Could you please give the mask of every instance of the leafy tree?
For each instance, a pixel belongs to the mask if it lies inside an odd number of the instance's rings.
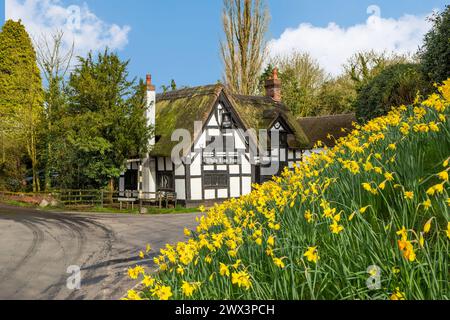
[[[385,52],[379,53],[372,51],[359,52],[353,55],[344,65],[344,75],[350,78],[354,83],[356,91],[358,90],[379,74],[389,66],[401,63],[408,63],[411,59],[405,55],[401,55],[394,53],[389,53]]]
[[[70,68],[74,50],[74,44],[65,51],[63,47],[63,41],[64,33],[61,31],[56,31],[49,37],[43,35],[35,42],[39,66],[46,81],[46,87],[44,90],[44,122],[40,132],[41,140],[41,161],[45,174],[45,189],[51,188],[51,173],[55,171],[55,160],[53,156],[53,141],[58,139],[52,134],[54,130],[53,125],[59,111],[67,101],[64,91],[66,76]]]
[[[354,112],[354,104],[357,94],[354,83],[348,76],[342,75],[341,76],[331,79],[325,82],[320,89],[318,105],[316,115],[321,115],[344,114]]]
[[[142,80],[136,85],[135,80],[129,81],[127,68],[129,61],[122,62],[117,55],[106,50],[95,59],[91,53],[85,58],[79,58],[78,64],[71,75],[67,91],[69,102],[57,123],[57,127],[65,132],[57,143],[55,155],[58,159],[58,172],[63,187],[90,188],[105,187],[108,183],[110,188],[114,189],[114,179],[119,177],[124,168],[125,160],[131,157],[142,155],[146,152],[151,131],[147,124],[147,120],[145,116],[145,86]]]
[[[266,52],[266,40],[265,38],[269,20],[269,13],[264,0],[224,0],[223,19],[223,28],[225,35],[225,40],[220,43],[221,54],[225,70],[224,73],[225,82],[232,91],[239,94],[250,95],[255,94],[258,88],[258,77],[261,71]]]
[[[32,175],[33,191],[40,191],[40,184],[38,170],[38,130],[43,116],[43,92],[40,72],[36,62],[36,54],[29,36],[21,22],[15,22],[9,19],[4,25],[0,34],[0,129],[3,141],[6,139],[12,142],[8,151],[14,157],[7,160],[17,163],[21,163],[22,153],[24,151],[30,164]],[[2,158],[7,159],[5,143],[3,143],[3,154]]]
[[[304,116],[314,115],[318,112],[317,107],[319,103],[321,87],[325,83],[327,76],[325,72],[319,65],[317,61],[312,58],[309,54],[303,53],[295,52],[286,56],[279,56],[272,58],[269,64],[261,76],[259,82],[260,92],[264,92],[264,83],[269,78],[272,73],[274,66],[277,66],[279,70],[279,76],[282,82],[282,97],[283,101],[295,115]]]
[[[420,65],[414,64],[399,64],[388,67],[362,87],[358,93],[355,105],[357,116],[360,121],[367,121],[373,118],[384,115],[394,106],[406,105],[413,103],[418,94],[427,90],[428,86],[421,72]]]
[[[419,55],[424,73],[431,82],[440,83],[442,82],[450,77],[450,5],[447,5],[444,11],[435,14],[429,19],[433,24],[432,28],[426,35],[424,41],[424,45],[419,52]]]

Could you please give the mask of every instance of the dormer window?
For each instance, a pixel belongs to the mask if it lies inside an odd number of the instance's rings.
[[[231,113],[229,112],[226,112],[222,113],[222,129],[231,129],[232,127],[232,120]]]

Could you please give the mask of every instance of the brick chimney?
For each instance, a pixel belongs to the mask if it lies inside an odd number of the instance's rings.
[[[146,78],[146,82],[147,92],[146,94],[147,120],[148,125],[154,128],[154,127],[156,123],[156,91],[155,87],[152,83],[152,79],[150,74],[147,74]],[[153,136],[149,142],[150,147],[155,145],[155,139]]]
[[[274,67],[272,75],[268,80],[266,80],[265,86],[266,96],[270,97],[271,98],[275,101],[277,102],[281,102],[282,98],[281,81],[278,77],[278,69]]]

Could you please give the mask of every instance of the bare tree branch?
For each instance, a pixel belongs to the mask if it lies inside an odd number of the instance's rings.
[[[229,88],[234,92],[247,95],[256,94],[259,81],[259,77],[266,54],[267,43],[265,36],[268,28],[269,18],[269,12],[263,0],[224,0],[224,6],[222,20],[225,36],[225,40],[221,41],[220,48],[222,58],[224,66],[224,79]]]

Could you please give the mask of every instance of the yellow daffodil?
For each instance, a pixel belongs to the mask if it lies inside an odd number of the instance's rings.
[[[172,287],[166,286],[157,285],[154,289],[151,290],[152,294],[152,296],[156,297],[160,300],[169,300],[173,295],[171,288]]]
[[[182,276],[183,276],[185,272],[183,267],[179,266],[178,266],[176,271],[177,273],[178,274]]]
[[[390,296],[390,300],[394,300],[392,301],[399,300],[406,300],[405,295],[405,293],[400,291],[400,288],[396,288],[395,292]]]
[[[404,194],[404,198],[408,200],[412,200],[414,197],[414,193],[410,191],[405,191]]]
[[[400,236],[401,236],[402,240],[406,240],[407,238],[407,230],[404,225],[401,230],[400,228],[399,232],[398,230],[396,234]]]
[[[184,296],[189,297],[190,297],[193,295],[194,291],[198,289],[199,285],[199,283],[191,283],[184,281],[183,282],[181,288]]]
[[[235,262],[236,263],[231,266],[236,270],[239,268],[242,262],[241,260],[238,260]]]
[[[337,234],[341,233],[344,229],[345,228],[341,225],[339,225],[337,221],[335,221],[331,224],[333,225],[330,225],[330,229],[333,234]]]
[[[141,266],[137,266],[134,268],[129,268],[127,272],[129,277],[134,280],[138,278],[139,275],[144,273],[145,271],[143,267]]]
[[[304,253],[304,257],[306,257],[309,262],[312,262],[317,263],[317,262],[320,258],[318,254],[317,246],[315,247],[309,247],[307,251]]]
[[[430,232],[431,226],[433,219],[434,218],[429,219],[425,224],[423,230],[424,234],[428,234]]]
[[[155,279],[149,276],[144,276],[144,278],[142,282],[144,285],[144,286],[148,288],[153,286],[155,282]]]
[[[348,220],[351,221],[353,220],[356,214],[356,212],[354,212],[349,216]]]
[[[439,173],[438,176],[441,180],[445,181],[449,181],[449,175],[447,171],[443,171]]]
[[[239,271],[241,272],[236,272],[232,273],[232,284],[234,284],[238,286],[240,288],[244,288],[247,290],[249,290],[250,289],[252,285],[249,274],[245,271]]]
[[[285,263],[284,265],[283,259],[277,258],[273,258],[273,261],[276,266],[282,269],[285,268]]]
[[[415,253],[414,248],[411,242],[406,240],[400,240],[399,239],[398,244],[400,251],[402,251],[404,258],[411,262],[414,262],[416,258],[416,254]]]
[[[421,232],[419,238],[419,244],[421,248],[424,248],[425,241],[424,236],[424,234],[425,233]]]
[[[313,216],[310,210],[307,210],[305,214],[304,215],[304,216],[308,223],[311,223],[313,220]]]
[[[371,205],[369,205],[364,207],[363,207],[359,209],[360,213],[363,214],[366,212],[369,207],[371,207]]]
[[[446,233],[447,236],[450,240],[450,222],[448,222]]]
[[[395,274],[399,274],[400,272],[400,268],[396,267],[393,267],[392,269],[392,273]]]
[[[323,216],[329,218],[331,218],[336,212],[336,208],[330,209],[332,208],[326,208],[324,211],[324,212]]]
[[[422,203],[422,205],[425,209],[426,210],[430,210],[428,209],[432,207],[432,203],[430,199],[428,199]]]
[[[127,300],[142,300],[141,296],[134,290],[128,290],[127,295]]]
[[[269,239],[268,237],[267,243],[268,245],[273,247],[275,244],[275,238],[273,236],[269,236]]]
[[[394,177],[392,173],[386,172],[384,175],[385,179],[388,181],[393,181],[394,179]]]
[[[219,272],[221,276],[225,276],[229,277],[230,276],[230,272],[228,266],[222,263],[220,263],[220,268]]]

